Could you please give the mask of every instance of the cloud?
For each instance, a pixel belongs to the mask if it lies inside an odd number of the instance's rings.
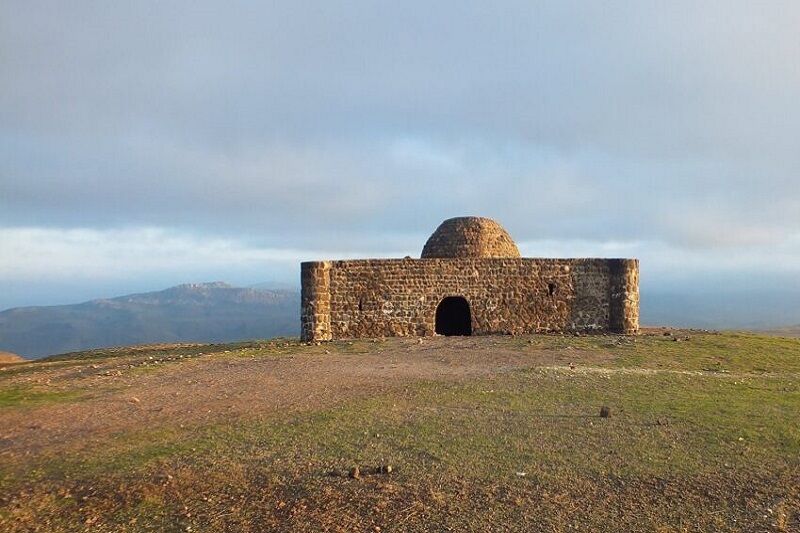
[[[65,229],[16,227],[0,229],[0,309],[20,305],[72,303],[102,296],[107,297],[139,291],[157,290],[183,282],[223,280],[244,286],[266,281],[282,286],[299,286],[299,262],[307,260],[349,258],[418,256],[424,240],[407,239],[405,246],[378,254],[369,249],[345,252],[338,245],[325,249],[265,247],[245,239],[215,237],[168,228],[140,227],[100,230],[89,228]],[[581,239],[541,239],[518,242],[522,255],[532,257],[638,257],[641,262],[642,289],[644,297],[653,292],[675,291],[694,294],[765,290],[776,292],[795,285],[796,274],[800,269],[800,233],[780,243],[751,245],[744,250],[725,248],[708,249],[676,247],[660,241],[605,241]]]
[[[287,248],[267,248],[250,245],[246,241],[205,237],[193,234],[153,227],[106,230],[82,229],[21,228],[0,228],[0,281],[30,281],[43,278],[64,280],[75,279],[123,279],[131,276],[178,272],[210,272],[222,270],[230,272],[262,270],[261,276],[269,278],[274,271],[287,269],[296,270],[299,277],[299,262],[324,258],[337,258],[339,253],[329,250],[306,250]],[[348,258],[369,258],[369,253],[349,253]]]
[[[154,227],[115,229],[110,230],[19,227],[0,229],[0,281],[29,281],[43,278],[65,280],[123,279],[141,275],[150,276],[155,273],[206,272],[227,271],[231,273],[248,272],[256,276],[253,282],[272,277],[276,271],[291,270],[295,278],[299,273],[299,262],[308,260],[375,257],[370,251],[343,253],[336,249],[310,249],[261,247],[246,240],[211,238],[200,235]],[[687,274],[723,272],[746,272],[756,268],[768,272],[784,273],[800,270],[800,233],[780,245],[765,244],[754,246],[748,254],[731,254],[729,250],[688,250],[653,241],[539,240],[518,242],[524,257],[639,257],[642,261],[644,270],[664,279],[675,279]],[[418,256],[422,242],[412,248],[388,251],[386,257]],[[766,270],[760,257],[767,252],[775,262]]]
[[[673,246],[662,241],[623,241],[551,240],[529,241],[518,243],[522,255],[530,257],[637,257],[640,261],[640,268],[648,289],[680,282],[692,281],[692,285],[708,284],[713,278],[729,279],[733,277],[751,277],[751,287],[764,285],[763,278],[778,276],[774,281],[781,283],[800,270],[800,232],[779,243],[761,242],[742,249],[718,248],[689,248]]]
[[[737,269],[797,264],[793,240],[800,230],[800,104],[799,40],[800,4],[788,1],[757,5],[741,0],[660,3],[545,1],[471,2],[216,2],[196,1],[163,3],[53,2],[7,1],[0,4],[0,228],[17,248],[0,252],[3,268],[22,272],[27,264],[42,276],[59,276],[61,266],[77,273],[93,239],[134,243],[143,269],[179,269],[227,250],[243,262],[278,261],[268,255],[282,250],[323,251],[333,256],[415,254],[441,219],[470,213],[499,219],[519,242],[563,242],[565,254],[577,243],[643,243],[700,270],[738,258]],[[48,273],[29,256],[50,251],[20,247],[23,238],[47,240],[58,251]]]

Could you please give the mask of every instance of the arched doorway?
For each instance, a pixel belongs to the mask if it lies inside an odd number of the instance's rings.
[[[439,304],[436,310],[435,332],[442,335],[451,336],[456,335],[467,336],[472,334],[471,315],[469,304],[465,298],[458,296],[445,297]]]

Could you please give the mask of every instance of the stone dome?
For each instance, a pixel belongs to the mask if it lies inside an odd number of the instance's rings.
[[[513,240],[503,227],[492,219],[480,217],[459,217],[446,220],[440,225],[427,241],[421,254],[421,258],[457,258],[461,257],[486,258],[520,257],[520,253]]]

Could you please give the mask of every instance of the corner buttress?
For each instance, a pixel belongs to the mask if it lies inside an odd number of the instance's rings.
[[[331,309],[330,276],[331,263],[327,261],[316,261],[312,262],[302,262],[301,267],[301,341],[324,341],[332,339],[331,324]]]
[[[639,332],[639,259],[611,259],[609,264],[610,280],[610,306],[609,327],[610,331],[627,335],[633,335]]]

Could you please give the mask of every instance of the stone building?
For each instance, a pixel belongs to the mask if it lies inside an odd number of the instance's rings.
[[[302,300],[301,307],[302,337],[307,342],[358,337],[511,334],[571,331],[599,331],[634,334],[639,330],[638,259],[600,259],[594,258],[560,259],[522,258],[516,245],[507,232],[492,219],[462,216],[444,221],[425,243],[421,258],[348,260],[303,262],[301,266]]]

